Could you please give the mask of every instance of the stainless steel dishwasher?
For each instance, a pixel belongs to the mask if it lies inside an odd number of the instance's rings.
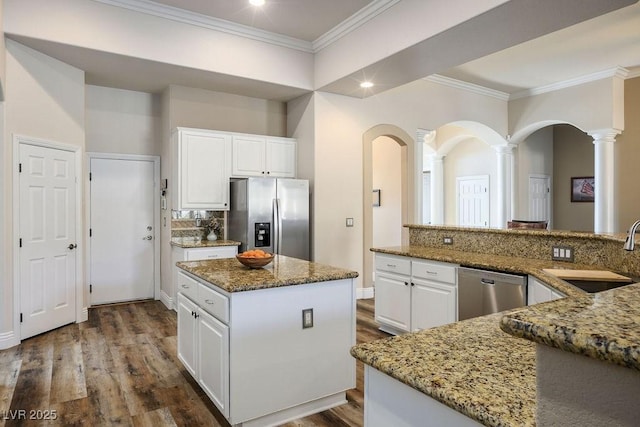
[[[458,267],[458,319],[462,320],[493,313],[526,305],[526,276],[470,268]]]

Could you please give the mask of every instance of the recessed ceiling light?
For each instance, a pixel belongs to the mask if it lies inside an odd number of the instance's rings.
[[[265,4],[265,0],[249,0],[249,2],[251,5],[258,6],[263,6]]]
[[[374,86],[374,84],[372,82],[368,81],[363,81],[365,82],[361,82],[360,85],[361,88],[370,88]]]

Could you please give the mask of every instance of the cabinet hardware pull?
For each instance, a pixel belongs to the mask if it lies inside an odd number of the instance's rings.
[[[415,285],[412,281],[411,284],[412,287],[415,286]]]
[[[214,304],[214,301],[209,299],[207,299],[206,298],[205,303],[212,305]]]
[[[432,275],[436,275],[439,273],[427,270],[426,273]]]
[[[396,268],[396,265],[392,264],[387,264],[387,267]]]
[[[185,284],[180,285],[183,287],[181,288],[188,289],[189,289],[189,286]]]
[[[404,282],[405,286],[408,286],[408,282],[404,281],[406,282]]]

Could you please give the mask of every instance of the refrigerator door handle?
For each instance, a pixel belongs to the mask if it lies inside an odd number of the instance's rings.
[[[273,220],[274,224],[273,237],[274,253],[279,254],[281,243],[281,232],[280,234],[281,226],[281,221],[279,207],[279,199],[275,198],[277,199],[273,199]]]
[[[276,234],[277,248],[276,253],[280,254],[282,245],[282,214],[280,204],[280,200],[278,197],[276,200],[275,198],[277,217],[277,236]]]

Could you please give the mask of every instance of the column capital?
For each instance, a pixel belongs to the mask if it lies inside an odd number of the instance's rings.
[[[517,144],[513,144],[509,143],[508,144],[502,145],[493,145],[492,148],[499,154],[512,154],[516,145]]]
[[[611,143],[615,142],[615,137],[623,131],[613,128],[606,128],[604,129],[600,129],[588,131],[586,133],[594,139],[594,143],[599,142],[611,142]]]
[[[418,144],[419,143],[428,143],[432,142],[435,137],[437,131],[433,130],[419,129],[416,132],[416,136]]]

